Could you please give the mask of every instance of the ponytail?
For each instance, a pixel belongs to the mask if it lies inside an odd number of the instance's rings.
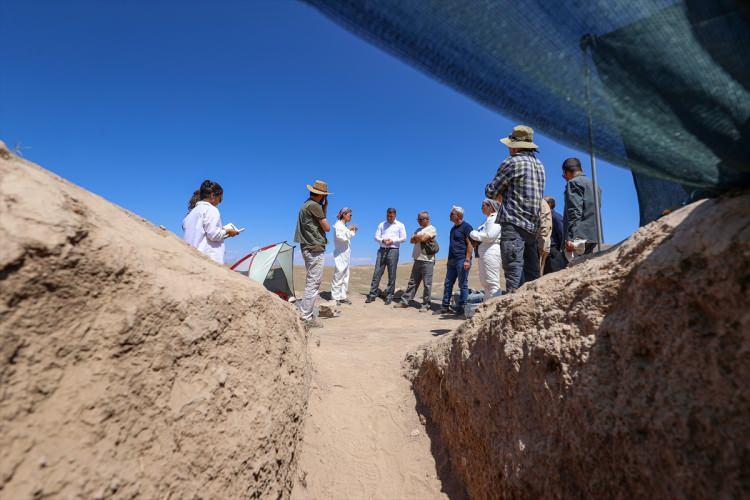
[[[193,194],[189,201],[188,206],[188,212],[192,211],[192,210],[200,199],[200,190],[196,190]]]
[[[196,205],[198,201],[201,201],[206,199],[212,195],[219,196],[223,195],[223,188],[217,183],[210,180],[205,180],[201,185],[199,189],[195,191],[189,201],[188,207],[188,211],[191,211]]]

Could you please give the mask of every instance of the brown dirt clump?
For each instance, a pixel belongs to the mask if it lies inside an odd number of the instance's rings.
[[[645,227],[606,254],[523,287],[518,293],[491,301],[452,336],[407,357],[414,388],[435,429],[435,440],[442,443],[449,454],[453,473],[460,478],[472,498],[642,497],[647,498],[738,498],[750,495],[750,278],[750,195],[744,194],[693,204]]]
[[[292,487],[309,387],[309,375],[305,336],[293,308],[247,279],[211,262],[174,236],[28,162],[16,158],[0,146],[0,326],[0,498],[62,497],[67,498],[197,498],[288,497]]]

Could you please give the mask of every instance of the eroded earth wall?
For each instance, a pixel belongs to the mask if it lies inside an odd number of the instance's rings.
[[[489,302],[454,335],[409,356],[407,361],[416,394],[433,425],[435,442],[443,444],[450,455],[451,471],[461,480],[472,498],[559,498],[563,497],[672,498],[738,498],[750,495],[750,205],[750,195],[742,194],[692,204],[643,228],[610,252],[527,285],[516,293]]]
[[[292,307],[242,276],[208,260],[172,234],[1,149],[0,154],[0,450],[0,498],[233,498],[284,498],[290,493],[309,387],[305,334]]]

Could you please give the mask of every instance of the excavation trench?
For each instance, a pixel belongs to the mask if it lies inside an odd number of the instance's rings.
[[[402,364],[407,353],[440,336],[448,334],[460,322],[414,309],[398,310],[379,302],[365,305],[363,296],[356,294],[353,306],[342,306],[342,317],[324,320],[325,327],[312,331],[309,347],[313,364],[312,385],[296,484],[292,494],[293,499],[320,498],[455,498],[463,496],[459,487],[451,480],[436,436],[431,436],[417,409],[417,403],[409,381],[404,377]]]

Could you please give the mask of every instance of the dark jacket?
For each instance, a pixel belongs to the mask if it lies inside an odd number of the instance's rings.
[[[584,239],[590,242],[598,242],[593,187],[591,179],[582,174],[567,182],[565,193],[565,204],[563,216],[564,239],[569,240]],[[599,190],[600,199],[601,203],[601,190]]]
[[[564,229],[563,216],[555,210],[552,210],[552,224],[551,243],[551,247],[556,248],[561,248],[563,241],[563,233]]]

